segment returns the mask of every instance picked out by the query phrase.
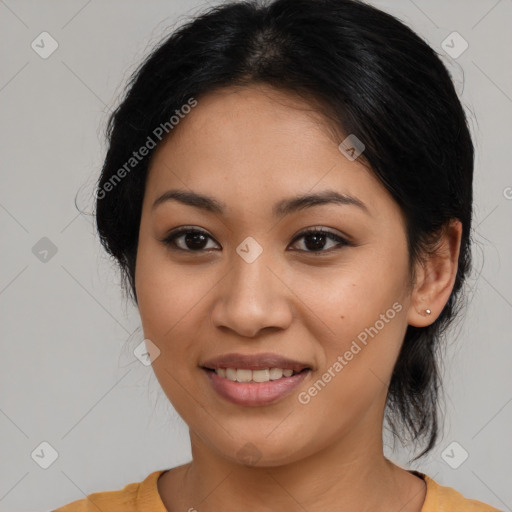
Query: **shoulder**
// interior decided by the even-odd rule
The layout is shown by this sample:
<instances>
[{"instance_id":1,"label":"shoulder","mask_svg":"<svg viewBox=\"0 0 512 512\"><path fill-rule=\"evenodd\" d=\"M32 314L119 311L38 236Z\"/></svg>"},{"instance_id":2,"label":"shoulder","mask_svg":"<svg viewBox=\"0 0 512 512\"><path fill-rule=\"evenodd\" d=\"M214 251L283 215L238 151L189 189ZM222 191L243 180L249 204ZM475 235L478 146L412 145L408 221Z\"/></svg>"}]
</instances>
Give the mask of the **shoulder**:
<instances>
[{"instance_id":1,"label":"shoulder","mask_svg":"<svg viewBox=\"0 0 512 512\"><path fill-rule=\"evenodd\" d=\"M464 497L461 493L450 487L444 486L439 484L427 475L416 471L412 472L423 478L427 485L427 491L425 501L421 512L458 512L463 510L465 512L501 512L500 510L482 502Z\"/></svg>"},{"instance_id":2,"label":"shoulder","mask_svg":"<svg viewBox=\"0 0 512 512\"><path fill-rule=\"evenodd\" d=\"M52 510L52 512L98 512L99 509L103 512L137 512L143 510L152 510L152 512L167 512L163 504L160 499L157 488L157 482L158 478L165 470L158 470L148 475L142 482L130 483L124 486L122 489L89 494L86 498L74 501L57 509Z\"/></svg>"}]
</instances>

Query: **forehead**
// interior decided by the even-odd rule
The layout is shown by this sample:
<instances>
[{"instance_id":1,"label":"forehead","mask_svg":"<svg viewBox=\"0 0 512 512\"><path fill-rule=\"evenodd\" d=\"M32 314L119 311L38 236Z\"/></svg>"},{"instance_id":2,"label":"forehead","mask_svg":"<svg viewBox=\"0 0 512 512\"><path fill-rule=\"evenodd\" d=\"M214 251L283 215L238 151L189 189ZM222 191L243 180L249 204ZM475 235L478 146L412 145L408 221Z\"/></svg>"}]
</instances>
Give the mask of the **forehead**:
<instances>
[{"instance_id":1,"label":"forehead","mask_svg":"<svg viewBox=\"0 0 512 512\"><path fill-rule=\"evenodd\" d=\"M317 146L321 139L336 145L341 135L333 133L334 125L328 122L312 102L308 102L295 94L285 91L275 89L267 85L256 84L248 86L234 86L218 89L198 98L196 107L180 121L168 138L157 150L156 158L165 146L171 146L174 152L178 150L188 151L193 147L197 150L214 150L220 148L228 157L237 153L249 154L251 147L288 150L298 153L306 140L313 140Z\"/></svg>"},{"instance_id":2,"label":"forehead","mask_svg":"<svg viewBox=\"0 0 512 512\"><path fill-rule=\"evenodd\" d=\"M147 180L146 193L153 198L167 188L192 189L197 192L218 195L225 203L245 201L245 206L250 207L252 199L277 201L284 196L329 188L353 195L382 194L385 190L373 174L360 161L350 161L339 151L338 146L344 136L337 135L314 105L297 96L265 86L258 85L247 87L232 87L221 89L198 98L196 107L182 119L170 136L159 145L152 159Z\"/></svg>"}]
</instances>

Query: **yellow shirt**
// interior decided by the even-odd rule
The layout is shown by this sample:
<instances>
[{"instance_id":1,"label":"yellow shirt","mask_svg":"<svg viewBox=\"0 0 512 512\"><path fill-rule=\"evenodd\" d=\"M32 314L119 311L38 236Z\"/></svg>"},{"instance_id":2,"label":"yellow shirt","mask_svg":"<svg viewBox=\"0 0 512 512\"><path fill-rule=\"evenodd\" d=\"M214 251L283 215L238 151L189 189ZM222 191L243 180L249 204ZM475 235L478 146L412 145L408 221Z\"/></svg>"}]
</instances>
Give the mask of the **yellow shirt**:
<instances>
[{"instance_id":1,"label":"yellow shirt","mask_svg":"<svg viewBox=\"0 0 512 512\"><path fill-rule=\"evenodd\" d=\"M158 470L148 475L142 482L127 484L123 489L115 491L99 492L88 495L87 498L75 501L52 511L55 512L168 512L160 498L157 487L157 478L167 470ZM425 474L415 471L410 471L425 480L427 486L426 499L420 512L500 512L499 510L479 501L468 499L452 488L440 485Z\"/></svg>"}]
</instances>

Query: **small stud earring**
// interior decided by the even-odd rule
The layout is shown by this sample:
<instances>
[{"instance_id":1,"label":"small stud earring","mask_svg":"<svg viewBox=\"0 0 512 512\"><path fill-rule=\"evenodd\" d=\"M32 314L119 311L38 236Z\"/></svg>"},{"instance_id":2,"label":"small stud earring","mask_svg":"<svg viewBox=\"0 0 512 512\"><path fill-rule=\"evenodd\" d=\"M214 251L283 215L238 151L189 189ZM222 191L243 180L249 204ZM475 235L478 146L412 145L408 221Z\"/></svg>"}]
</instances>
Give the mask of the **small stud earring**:
<instances>
[{"instance_id":1,"label":"small stud earring","mask_svg":"<svg viewBox=\"0 0 512 512\"><path fill-rule=\"evenodd\" d=\"M428 316L429 315L431 314L431 310L430 309L426 309L425 312Z\"/></svg>"}]
</instances>

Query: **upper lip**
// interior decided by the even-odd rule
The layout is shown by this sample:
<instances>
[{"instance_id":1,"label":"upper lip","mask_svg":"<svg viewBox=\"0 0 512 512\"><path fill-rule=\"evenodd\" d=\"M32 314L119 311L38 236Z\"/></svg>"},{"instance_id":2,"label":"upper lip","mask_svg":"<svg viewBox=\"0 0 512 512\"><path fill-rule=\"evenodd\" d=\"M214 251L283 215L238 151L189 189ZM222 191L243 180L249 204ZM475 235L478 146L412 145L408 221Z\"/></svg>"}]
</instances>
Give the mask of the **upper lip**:
<instances>
[{"instance_id":1,"label":"upper lip","mask_svg":"<svg viewBox=\"0 0 512 512\"><path fill-rule=\"evenodd\" d=\"M250 355L246 355L237 353L229 353L206 360L201 366L210 369L227 368L259 370L269 368L273 368L290 369L296 372L299 372L306 368L311 368L308 364L281 356L273 353L263 353Z\"/></svg>"}]
</instances>

